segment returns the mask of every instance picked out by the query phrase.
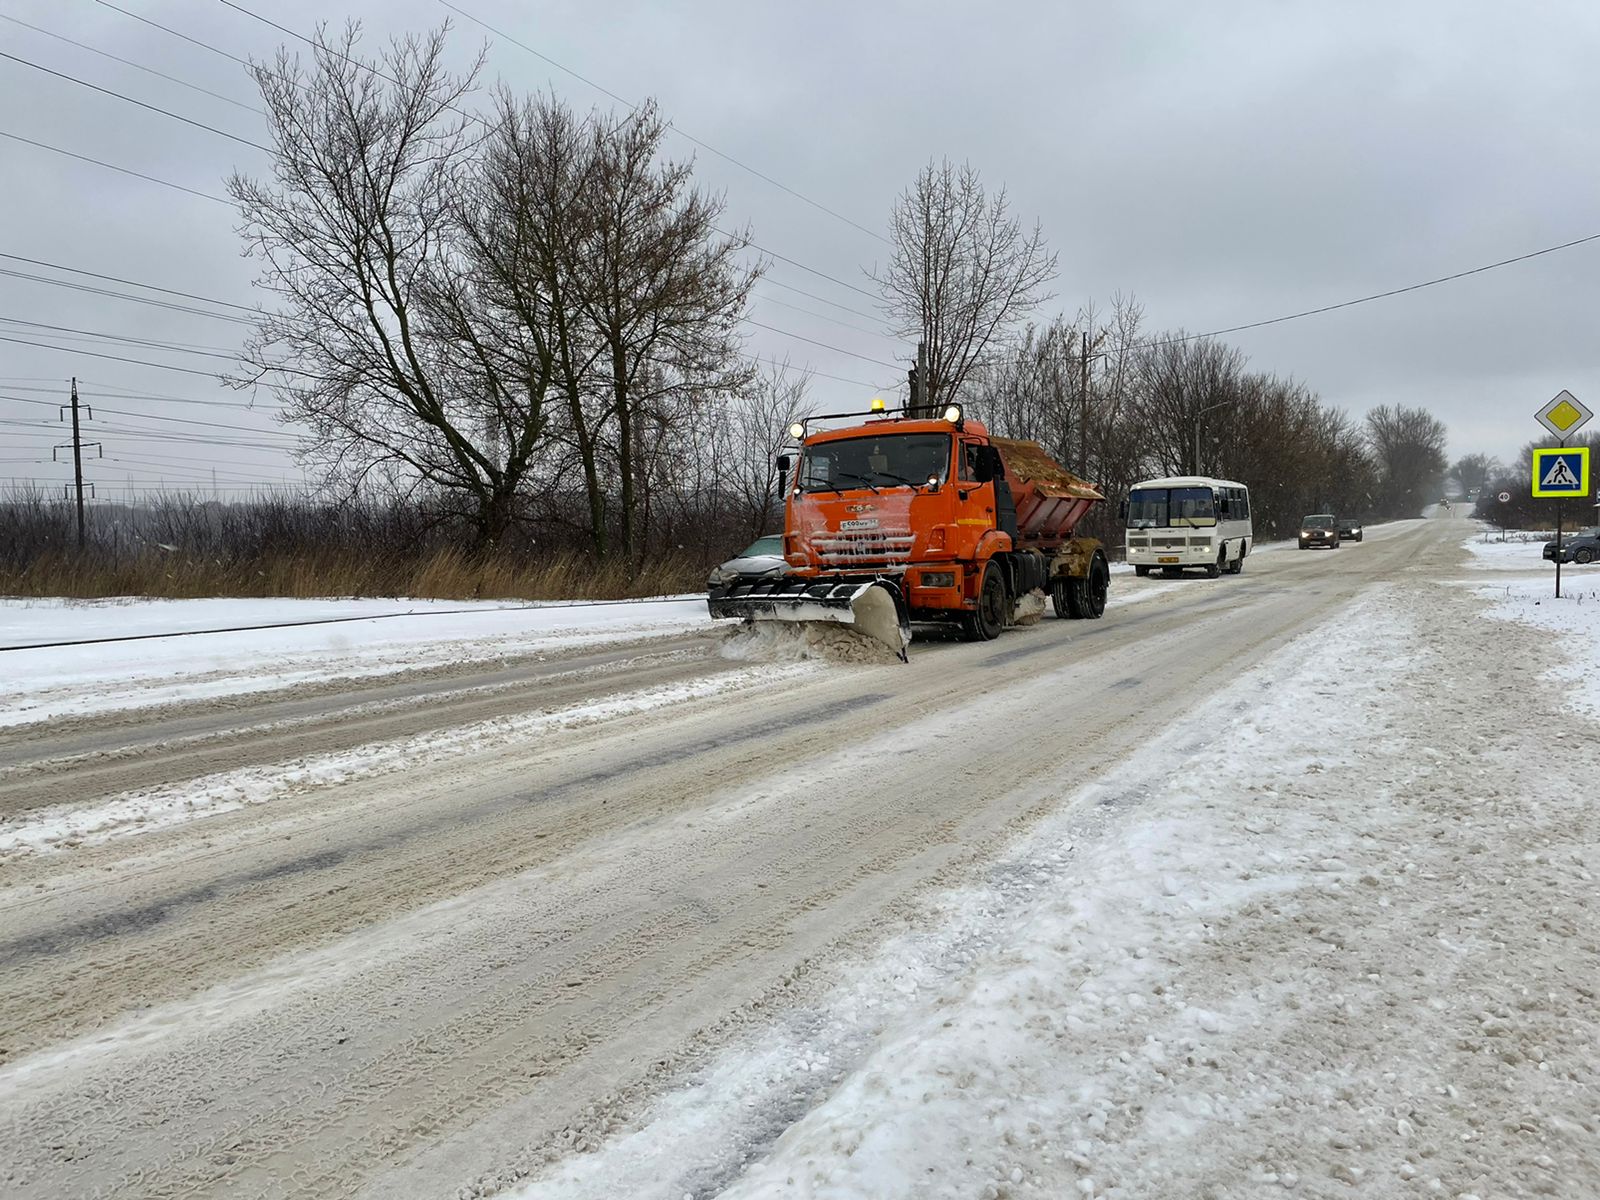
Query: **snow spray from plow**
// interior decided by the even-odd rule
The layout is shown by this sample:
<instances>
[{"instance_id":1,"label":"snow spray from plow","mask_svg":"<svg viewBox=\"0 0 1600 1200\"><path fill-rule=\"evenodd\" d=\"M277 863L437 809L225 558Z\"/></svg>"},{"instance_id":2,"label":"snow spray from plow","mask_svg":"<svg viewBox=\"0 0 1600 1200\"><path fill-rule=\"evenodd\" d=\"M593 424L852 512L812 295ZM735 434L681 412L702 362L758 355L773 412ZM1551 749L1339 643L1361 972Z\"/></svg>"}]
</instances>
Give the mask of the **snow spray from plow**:
<instances>
[{"instance_id":1,"label":"snow spray from plow","mask_svg":"<svg viewBox=\"0 0 1600 1200\"><path fill-rule=\"evenodd\" d=\"M894 581L877 577L818 580L791 577L734 584L713 590L707 601L712 617L741 618L750 622L780 622L805 626L846 626L865 638L887 648L902 661L907 661L907 647L911 639L909 612L902 589Z\"/></svg>"}]
</instances>

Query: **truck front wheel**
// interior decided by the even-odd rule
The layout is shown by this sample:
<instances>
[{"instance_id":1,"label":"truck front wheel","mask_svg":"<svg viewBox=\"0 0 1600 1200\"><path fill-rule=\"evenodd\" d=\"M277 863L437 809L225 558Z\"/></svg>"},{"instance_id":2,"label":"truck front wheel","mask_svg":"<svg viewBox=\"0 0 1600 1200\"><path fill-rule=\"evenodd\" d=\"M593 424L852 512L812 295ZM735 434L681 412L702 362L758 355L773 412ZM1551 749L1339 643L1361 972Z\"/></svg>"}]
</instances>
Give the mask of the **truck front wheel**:
<instances>
[{"instance_id":1,"label":"truck front wheel","mask_svg":"<svg viewBox=\"0 0 1600 1200\"><path fill-rule=\"evenodd\" d=\"M966 640L973 641L993 640L998 637L1004 626L1007 607L1006 589L1000 568L992 560L985 568L979 593L977 610L963 616L963 632Z\"/></svg>"}]
</instances>

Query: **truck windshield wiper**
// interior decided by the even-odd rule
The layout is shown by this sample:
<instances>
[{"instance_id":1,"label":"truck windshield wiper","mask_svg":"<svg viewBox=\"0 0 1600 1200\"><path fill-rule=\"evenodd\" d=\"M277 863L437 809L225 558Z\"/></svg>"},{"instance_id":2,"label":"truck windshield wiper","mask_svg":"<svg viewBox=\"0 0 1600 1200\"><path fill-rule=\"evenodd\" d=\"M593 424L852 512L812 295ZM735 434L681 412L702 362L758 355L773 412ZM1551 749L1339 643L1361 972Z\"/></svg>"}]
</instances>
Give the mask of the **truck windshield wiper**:
<instances>
[{"instance_id":1,"label":"truck windshield wiper","mask_svg":"<svg viewBox=\"0 0 1600 1200\"><path fill-rule=\"evenodd\" d=\"M852 479L857 481L869 489L875 494L880 494L880 489L873 485L870 480L864 476L848 472L838 472L840 478Z\"/></svg>"},{"instance_id":2,"label":"truck windshield wiper","mask_svg":"<svg viewBox=\"0 0 1600 1200\"><path fill-rule=\"evenodd\" d=\"M902 485L915 487L919 486L915 481L898 474L892 472L882 471L876 471L875 474L881 477L891 479Z\"/></svg>"}]
</instances>

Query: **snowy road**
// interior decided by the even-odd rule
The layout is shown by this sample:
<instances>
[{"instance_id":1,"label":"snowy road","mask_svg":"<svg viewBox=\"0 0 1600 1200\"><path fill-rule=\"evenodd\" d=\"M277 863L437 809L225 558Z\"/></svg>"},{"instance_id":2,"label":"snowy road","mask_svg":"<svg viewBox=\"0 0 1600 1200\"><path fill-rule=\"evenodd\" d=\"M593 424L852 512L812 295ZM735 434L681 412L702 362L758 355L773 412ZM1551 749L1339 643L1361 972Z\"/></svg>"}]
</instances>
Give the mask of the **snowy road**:
<instances>
[{"instance_id":1,"label":"snowy road","mask_svg":"<svg viewBox=\"0 0 1600 1200\"><path fill-rule=\"evenodd\" d=\"M1428 1026L1444 1053L1488 1032L1479 1009L1430 1003L1483 990L1486 1013L1534 996L1529 1037L1510 1014L1517 1062L1548 1076L1554 1051L1587 1034L1582 997L1538 998L1599 977L1593 931L1594 830L1552 799L1522 833L1484 819L1474 787L1508 802L1532 785L1525 746L1593 741L1593 721L1533 686L1506 696L1501 666L1553 667L1547 636L1487 620L1465 577L1464 520L1374 526L1366 543L1336 552L1259 554L1240 578L1119 582L1104 621L1042 623L987 644L924 643L905 666L730 662L708 634L663 622L648 639L465 660L434 656L400 676L351 671L302 689L132 707L0 730L0 1188L7 1196L447 1196L525 1188L526 1196L1063 1195L1241 1195L1302 1180L1312 1196L1365 1177L1373 1130L1343 1118L1335 1058L1370 1057L1357 1098L1396 1048L1368 1018ZM1004 946L1057 979L991 977L994 987L1045 988L1081 1045L1046 1078L1017 1067L1001 1153L920 1124L948 1098L911 1103L881 1081L890 1063L932 1059L916 1090L985 1042L1025 1056L1028 1040L995 1020L962 1039L920 1005ZM1138 1176L1159 1146L1138 1141L1027 1133L1074 1119L1064 1070L1126 1107L1147 1102L1138 1073L1103 1066L1179 1037L1082 996L1082 974L1193 991L1196 1029L1237 1043L1208 1057L1221 1076L1233 1053L1279 1099L1223 1095L1239 1078L1211 1080L1206 1104L1167 1113L1165 1129L1209 1146L1165 1175ZM1434 1165L1393 1176L1423 1194L1531 1194L1597 1162L1574 1147L1596 1119L1562 1080L1595 1083L1593 1061L1557 1061L1526 1136L1486 1109L1444 1138L1440 1106L1383 1124L1433 1122ZM1178 910L1192 891L1236 941L1196 935L1208 962L1109 963L1104 941L1020 937L1057 907L1101 901L1088 926L1156 943L1141 879ZM1415 874L1430 937L1419 949L1405 921L1356 916L1346 899ZM1278 877L1298 838L1322 839L1315 888L1247 921L1237 911L1300 885ZM1289 1168L1266 1161L1241 1129L1276 1107L1287 1124L1254 1140L1321 1139ZM1494 874L1495 921L1441 882L1463 872ZM1230 856L1230 888L1178 851L1210 837ZM869 1020L850 1008L851 981L887 970ZM1499 1057L1463 1085L1514 1094ZM1392 994L1377 986L1402 951L1420 972ZM1334 1005L1314 975L1336 961L1350 976ZM1401 1088L1435 1083L1415 1062L1394 1060ZM1350 689L1336 725L1321 730L1319 704ZM1237 944L1265 965L1260 980L1226 958ZM1191 760L1217 788L1174 786ZM903 968L884 968L906 938L924 939ZM1276 1080L1252 1038L1293 1068ZM1307 1015L1279 1003L1292 985Z\"/></svg>"}]
</instances>

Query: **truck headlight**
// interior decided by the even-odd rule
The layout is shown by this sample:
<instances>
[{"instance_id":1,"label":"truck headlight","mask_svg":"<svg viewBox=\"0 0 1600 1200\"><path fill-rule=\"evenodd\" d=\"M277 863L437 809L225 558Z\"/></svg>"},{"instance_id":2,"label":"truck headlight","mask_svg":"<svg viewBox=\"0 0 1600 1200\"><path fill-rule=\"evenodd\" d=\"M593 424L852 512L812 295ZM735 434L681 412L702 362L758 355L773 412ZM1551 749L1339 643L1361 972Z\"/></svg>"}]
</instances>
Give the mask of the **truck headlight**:
<instances>
[{"instance_id":1,"label":"truck headlight","mask_svg":"<svg viewBox=\"0 0 1600 1200\"><path fill-rule=\"evenodd\" d=\"M923 572L919 578L919 586L933 588L953 588L955 584L955 572Z\"/></svg>"}]
</instances>

